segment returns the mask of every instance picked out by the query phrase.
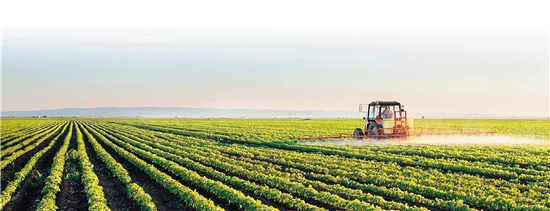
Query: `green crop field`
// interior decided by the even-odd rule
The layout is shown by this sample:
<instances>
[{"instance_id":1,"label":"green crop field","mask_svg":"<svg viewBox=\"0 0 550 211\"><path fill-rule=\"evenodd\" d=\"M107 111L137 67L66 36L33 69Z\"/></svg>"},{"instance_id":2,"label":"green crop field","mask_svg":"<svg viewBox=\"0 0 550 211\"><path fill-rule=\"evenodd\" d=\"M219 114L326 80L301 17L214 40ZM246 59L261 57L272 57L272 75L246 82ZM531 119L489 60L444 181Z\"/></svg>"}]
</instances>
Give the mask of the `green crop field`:
<instances>
[{"instance_id":1,"label":"green crop field","mask_svg":"<svg viewBox=\"0 0 550 211\"><path fill-rule=\"evenodd\" d=\"M415 127L474 128L497 131L498 135L537 140L540 145L455 145L409 144L404 140L400 144L328 145L311 145L297 141L298 137L327 135L350 134L354 128L362 127L363 121L355 119L155 119L144 118L122 119L77 119L47 118L41 119L3 118L1 122L1 193L0 210L325 210L550 210L550 119L416 119Z\"/></svg>"}]
</instances>

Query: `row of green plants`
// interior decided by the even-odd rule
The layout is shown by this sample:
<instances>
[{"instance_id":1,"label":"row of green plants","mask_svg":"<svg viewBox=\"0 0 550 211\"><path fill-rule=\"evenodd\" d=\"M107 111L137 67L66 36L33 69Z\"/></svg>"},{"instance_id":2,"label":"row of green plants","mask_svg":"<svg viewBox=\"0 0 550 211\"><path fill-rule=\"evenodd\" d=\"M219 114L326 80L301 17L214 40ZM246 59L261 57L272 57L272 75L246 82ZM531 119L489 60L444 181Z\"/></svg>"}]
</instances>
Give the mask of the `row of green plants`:
<instances>
[{"instance_id":1,"label":"row of green plants","mask_svg":"<svg viewBox=\"0 0 550 211\"><path fill-rule=\"evenodd\" d=\"M174 161L184 166L208 177L225 183L242 190L254 193L254 194L283 205L291 209L300 211L311 210L327 210L307 203L302 199L293 197L291 194L281 192L280 190L245 180L238 177L227 175L210 167L194 161L186 157L175 155L171 153L167 153L174 150L174 148L169 148L169 150L159 142L147 143L158 148L157 150L146 146L144 149ZM111 131L107 128L102 127L101 129L106 132L111 132L115 137L121 137L114 134L119 134L127 136L132 140L139 140L141 139L123 131ZM160 151L158 149L166 149L166 151ZM131 144L136 144L132 141Z\"/></svg>"},{"instance_id":2,"label":"row of green plants","mask_svg":"<svg viewBox=\"0 0 550 211\"><path fill-rule=\"evenodd\" d=\"M434 168L446 171L462 172L474 175L480 175L488 177L497 177L509 180L515 179L527 181L535 181L550 180L550 176L543 171L518 167L509 167L497 165L487 162L483 162L440 158L436 159L413 155L396 156L392 153L378 152L374 152L369 150L348 148L326 147L313 146L289 144L282 142L263 142L261 146L306 152L312 152L321 153L329 155L336 155L368 160L377 160L387 162L392 162L407 166L418 166L424 168ZM190 136L221 141L227 141L242 144L250 144L251 142L241 139L237 136L226 134L219 134L215 131L200 131L179 130L162 126L147 125L147 124L140 125L130 124L132 126L145 129L186 136Z\"/></svg>"},{"instance_id":3,"label":"row of green plants","mask_svg":"<svg viewBox=\"0 0 550 211\"><path fill-rule=\"evenodd\" d=\"M350 178L368 184L375 184L386 187L400 188L404 190L412 191L430 197L434 197L451 200L456 199L461 199L477 206L486 206L492 202L475 200L484 199L483 194L503 199L508 199L509 204L521 203L528 206L523 208L527 210L532 209L531 204L538 204L544 206L545 200L548 196L543 193L548 193L548 188L535 185L525 185L509 183L501 180L490 180L467 176L465 179L457 174L448 174L444 175L436 172L429 172L433 174L418 173L418 169L407 167L401 170L394 168L384 172L386 166L353 166L346 162L337 162L330 164L332 160L337 161L337 158L325 159L319 162L312 162L312 157L307 157L298 166L302 167L310 166L304 170L312 171L322 165L326 168L320 172L341 178ZM276 159L285 155L273 153L273 150L265 153L267 155L272 155L272 157L266 160L270 162L280 162L284 165L291 165L296 166L297 160L288 159L284 161ZM261 156L255 155L254 160L262 160ZM345 166L344 170L337 171L341 166ZM435 189L439 189L439 192L434 192ZM424 192L416 192L419 190L424 190ZM451 182L457 182L460 184L454 184ZM493 185L486 183L491 181Z\"/></svg>"},{"instance_id":4,"label":"row of green plants","mask_svg":"<svg viewBox=\"0 0 550 211\"><path fill-rule=\"evenodd\" d=\"M146 211L156 211L157 208L150 195L140 186L137 183L133 182L127 170L118 162L102 147L88 130L79 123L80 128L86 137L86 139L90 144L93 149L97 154L97 155L106 166L110 173L118 179L121 183L125 185L128 194L131 199L139 206L141 210Z\"/></svg>"},{"instance_id":5,"label":"row of green plants","mask_svg":"<svg viewBox=\"0 0 550 211\"><path fill-rule=\"evenodd\" d=\"M46 140L54 135L56 131L60 131L63 126L59 125L48 130L38 134L36 134L31 137L26 141L20 144L14 146L5 150L6 151L2 150L2 159L0 162L0 169L4 169L8 165L15 161L19 157L34 149L41 144ZM35 143L28 144L32 142Z\"/></svg>"},{"instance_id":6,"label":"row of green plants","mask_svg":"<svg viewBox=\"0 0 550 211\"><path fill-rule=\"evenodd\" d=\"M99 138L99 140L112 149L118 154L129 162L148 175L154 180L175 195L189 206L197 210L206 211L223 210L223 209L215 205L213 201L206 198L190 188L183 185L167 174L159 170L159 169L129 152L123 148L117 146L111 142L99 132L92 129L87 125L85 123L84 127Z\"/></svg>"},{"instance_id":7,"label":"row of green plants","mask_svg":"<svg viewBox=\"0 0 550 211\"><path fill-rule=\"evenodd\" d=\"M3 151L2 154L4 156L24 146L33 141L38 137L42 136L55 129L62 125L63 124L52 124L39 129L35 131L31 131L27 133L24 133L16 135L17 138L11 140L3 143L2 146Z\"/></svg>"},{"instance_id":8,"label":"row of green plants","mask_svg":"<svg viewBox=\"0 0 550 211\"><path fill-rule=\"evenodd\" d=\"M336 176L325 173L315 173L314 171L310 171L306 169L302 170L286 166L284 170L294 173L292 178L305 178L314 183L323 182L329 184L336 184L336 189L343 189L338 186L350 188L345 192L351 192L361 190L367 193L371 193L380 196L388 197L394 200L400 200L408 203L412 203L419 206L447 210L475 210L474 208L470 208L468 205L464 204L462 200L445 200L437 198L433 199L427 198L422 195L402 190L398 188L381 186L369 183L361 183L340 175ZM245 157L239 157L239 159L250 163L258 163L272 167L276 170L282 171L282 167L275 164ZM269 164L262 164L267 163Z\"/></svg>"},{"instance_id":9,"label":"row of green plants","mask_svg":"<svg viewBox=\"0 0 550 211\"><path fill-rule=\"evenodd\" d=\"M330 132L344 128L356 128L349 124L351 120L323 120L317 119L309 121L260 119L244 120L233 119L211 120L192 119L184 121L162 119L160 120L148 120L116 121L116 123L132 124L140 126L158 126L175 131L183 135L189 135L207 138L227 139L242 143L250 142L257 143L286 140L290 137L295 141L298 136L314 136L323 134L314 134L314 131L322 131L327 135L336 135L340 133ZM453 147L443 146L425 146L395 145L391 146L370 145L362 148L366 150L380 151L408 155L416 155L431 158L446 158L450 160L465 160L469 162L478 162L494 164L497 169L499 166L512 167L508 169L521 174L528 174L523 171L539 170L534 174L540 174L549 170L548 160L550 160L549 147L531 146L510 147L506 146L468 146ZM490 130L496 130L504 134L511 128L504 125L517 125L513 128L523 127L528 128L538 128L539 133L550 132L550 120L458 120L420 120L418 126L431 127L451 127L460 128L469 125ZM419 153L418 151L424 152L427 148L441 151L437 154L429 153ZM416 153L407 151L410 149L418 149ZM531 133L524 133L528 137ZM548 133L546 139L550 139ZM209 134L204 137L204 133Z\"/></svg>"},{"instance_id":10,"label":"row of green plants","mask_svg":"<svg viewBox=\"0 0 550 211\"><path fill-rule=\"evenodd\" d=\"M550 149L542 147L467 146L461 147L439 146L373 146L355 147L299 145L290 140L305 134L315 134L320 130L332 132L347 129L352 122L344 120L333 121L340 125L331 128L330 121L268 120L143 120L113 120L75 121L79 163L83 174L82 183L89 186L86 193L92 210L92 201L96 202L98 210L107 210L106 200L84 147L86 139L113 174L125 185L131 198L145 210L157 210L150 196L138 185L132 182L128 173L101 145L107 146L158 182L193 208L206 204L202 210L221 209L210 200L180 183L192 184L244 210L261 210L274 209L258 201L257 197L274 202L293 210L323 210L325 206L332 209L353 210L378 210L382 209L413 210L433 209L452 210L484 209L489 210L548 210L550 206L550 180L549 167ZM45 147L50 149L63 133L67 133L67 122L36 120L3 126L2 143L13 147L6 154L2 153L2 162L10 163L18 157L33 149L63 127L62 132ZM36 154L13 179L2 193L2 208L10 199L11 195L28 174L23 171L35 158ZM169 172L178 178L172 178L164 172ZM37 153L45 153L44 149ZM24 129L17 128L26 125Z\"/></svg>"},{"instance_id":11,"label":"row of green plants","mask_svg":"<svg viewBox=\"0 0 550 211\"><path fill-rule=\"evenodd\" d=\"M18 119L14 119L10 120L1 119L1 123L0 129L3 133L0 133L0 142L3 148L6 143L23 135L26 135L52 126L58 124L64 124L64 121L22 121Z\"/></svg>"},{"instance_id":12,"label":"row of green plants","mask_svg":"<svg viewBox=\"0 0 550 211\"><path fill-rule=\"evenodd\" d=\"M177 143L164 142L158 139L147 143L157 147L162 150L166 151L178 149L179 156L186 156L190 158L194 158L199 161L211 159L217 159L226 162L233 163L251 170L258 171L263 168L259 166L254 167L242 162L228 160L227 155L217 154L208 147L201 146L196 149L189 147L181 147L184 145ZM420 195L416 195L401 191L398 191L401 195L396 197L402 200L408 198L412 195L414 199L428 200L434 203L421 203L429 206L433 206L445 208L449 208L452 204L454 209L462 208L466 211L469 207L459 203L454 203L450 201L440 200L437 202L434 200L430 200L425 198ZM391 209L397 207L401 210L412 209L416 208L408 208L403 204L387 202L382 202L377 196L365 196L370 197L369 201L377 203L381 205L386 209ZM308 185L312 184L324 187L325 190L330 191L334 191L333 194L338 192L333 190L339 186L331 186L308 181L302 179L298 179L300 183ZM140 134L136 136L129 136L138 141L141 137L147 136L144 134ZM384 192L379 191L375 193L395 197L397 196L394 194L384 194ZM346 195L346 192L352 194L353 190L345 189L348 191L337 193ZM281 176L277 171L270 171L271 174L275 174ZM245 154L249 151L249 149L239 150ZM273 163L267 163L266 166L274 166ZM244 155L239 155L239 159L243 160ZM413 200L410 202L422 202L418 200ZM360 193L355 192L356 198ZM160 143L166 144L167 146L160 145ZM253 155L254 159L260 158ZM292 178L287 175L286 178ZM188 137L186 140L191 141ZM293 177L297 179L301 177ZM377 189L381 187L373 187ZM368 191L372 193L372 189ZM380 189L387 189L383 187ZM163 154L167 154L165 151ZM341 187L340 190L344 190Z\"/></svg>"},{"instance_id":13,"label":"row of green plants","mask_svg":"<svg viewBox=\"0 0 550 211\"><path fill-rule=\"evenodd\" d=\"M540 180L523 184L517 180L508 181L496 178L486 178L475 175L467 174L463 174L460 172L456 172L452 175L447 171L441 171L437 169L433 169L430 172L420 171L422 168L415 166L404 166L397 163L388 162L388 163L375 160L352 159L340 158L336 155L331 155L334 157L334 161L348 162L351 168L362 169L383 166L384 169L393 166L395 167L388 171L388 174L393 174L392 172L396 171L400 172L409 169L417 171L411 173L407 177L415 176L422 179L427 179L423 174L428 173L434 175L434 178L443 177L449 177L458 180L475 181L479 181L485 184L492 185L498 187L516 187L522 190L527 190L535 188L528 185L535 184L543 185L546 180ZM324 163L326 156L310 155L305 156L301 153L293 152L293 158L297 158L301 157L305 160L311 161L312 157L321 159L317 163L320 168L327 170L331 168L330 164ZM455 187L459 187L462 185L476 185L469 183L455 182L448 187L450 188ZM332 166L338 166L336 162ZM550 189L546 186L545 190ZM288 152L283 150L282 152L286 153ZM261 148L256 150L262 150Z\"/></svg>"},{"instance_id":14,"label":"row of green plants","mask_svg":"<svg viewBox=\"0 0 550 211\"><path fill-rule=\"evenodd\" d=\"M324 164L322 163L320 163L316 166ZM516 184L511 184L512 186L516 186ZM258 159L258 157L255 157L255 159ZM497 194L498 194L498 192L494 192ZM508 202L511 204L514 204L510 202ZM543 189L538 189L541 190L545 190ZM433 186L433 184L430 185ZM426 186L429 187L431 186ZM241 147L240 145L239 147ZM247 151L249 151L248 149ZM527 188L529 188L528 186ZM485 201L484 203L486 203ZM291 162L292 164L292 161ZM518 185L519 187L519 184ZM539 196L540 198L540 195Z\"/></svg>"},{"instance_id":15,"label":"row of green plants","mask_svg":"<svg viewBox=\"0 0 550 211\"><path fill-rule=\"evenodd\" d=\"M182 147L176 144L172 144L169 142L157 139L149 141L141 138L143 134L136 135L126 134L127 140L139 140L139 142L131 141L131 143L148 151L155 152L158 154L168 158L185 164L194 162L195 161L189 162L187 157L193 157L198 160L212 159L216 159L223 162L243 167L252 171L259 172L284 178L290 178L296 182L319 189L338 195L343 195L380 206L385 209L410 210L426 210L425 208L409 207L407 204L390 201L386 201L381 197L366 193L366 194L359 190L354 190L337 185L328 185L324 183L307 180L303 177L290 177L279 170L270 169L268 170L264 169L261 165L252 165L248 163L237 160L232 160L220 155L213 154L209 151L207 152L204 147L196 150ZM209 158L205 157L200 157L203 152L206 153ZM102 128L106 131L109 128ZM144 143L148 145L148 146L142 144ZM112 131L114 133L118 132Z\"/></svg>"},{"instance_id":16,"label":"row of green plants","mask_svg":"<svg viewBox=\"0 0 550 211\"><path fill-rule=\"evenodd\" d=\"M185 121L175 119L133 120L116 120L116 122L122 122L144 124L170 125L172 127L176 127L190 129L198 129L216 131L220 132L238 134L242 136L255 139L250 141L261 141L265 142L277 140L294 141L300 136L315 136L326 135L351 134L354 128L361 128L364 122L360 118L354 119L315 119L306 121L299 119L185 119ZM485 131L495 131L499 134L532 137L541 139L550 140L550 119L414 119L414 126L426 128L453 128L457 129L466 128L474 128Z\"/></svg>"},{"instance_id":17,"label":"row of green plants","mask_svg":"<svg viewBox=\"0 0 550 211\"><path fill-rule=\"evenodd\" d=\"M244 147L238 146L226 147L212 146L226 153L241 156L246 156L257 160L261 160L314 172L353 179L362 183L375 184L381 186L397 188L426 196L450 200L455 199L461 199L475 206L487 206L487 201L482 201L489 196L512 199L517 198L516 201L528 204L544 203L545 193L549 191L547 187L539 186L535 184L529 185L513 183L502 180L489 179L468 175L453 173L442 173L434 170L428 171L412 167L402 167L395 164L387 164L376 162L344 159L340 158L315 155L305 155L298 153ZM527 191L535 189L538 194L532 195Z\"/></svg>"},{"instance_id":18,"label":"row of green plants","mask_svg":"<svg viewBox=\"0 0 550 211\"><path fill-rule=\"evenodd\" d=\"M215 159L211 159L207 157L202 157L204 158L195 160L207 165L213 166L216 168L241 177L283 190L296 194L308 199L315 200L336 208L346 210L382 210L381 208L359 200L346 200L335 194L331 194L330 192L316 190L310 186L304 186L303 184L289 181L288 178L277 177L277 176L263 174L255 171L250 171L244 167L227 163L221 162ZM132 139L125 137L124 142L120 140L120 144L127 142L133 143ZM134 143L142 147L144 147L143 143ZM160 154L167 154L167 152L157 152ZM130 146L126 145L125 148L135 148Z\"/></svg>"},{"instance_id":19,"label":"row of green plants","mask_svg":"<svg viewBox=\"0 0 550 211\"><path fill-rule=\"evenodd\" d=\"M42 211L53 210L57 210L58 208L56 204L57 193L60 192L60 186L62 182L63 178L63 173L66 161L67 151L73 134L74 122L70 122L69 131L65 137L62 145L59 150L54 157L48 176L45 181L45 185L41 192L44 194L40 202L38 203L37 210Z\"/></svg>"},{"instance_id":20,"label":"row of green plants","mask_svg":"<svg viewBox=\"0 0 550 211\"><path fill-rule=\"evenodd\" d=\"M89 207L88 208L89 211L106 211L111 210L107 205L107 200L103 191L103 189L99 184L99 180L93 169L94 167L92 163L90 162L85 146L82 133L78 123L77 122L76 129L76 137L78 157L79 164L82 174L81 179L88 202Z\"/></svg>"},{"instance_id":21,"label":"row of green plants","mask_svg":"<svg viewBox=\"0 0 550 211\"><path fill-rule=\"evenodd\" d=\"M159 165L178 176L185 181L203 189L217 196L226 200L229 204L233 204L245 210L278 210L274 208L263 204L259 201L245 195L241 192L230 187L220 182L201 176L197 173L179 165L172 161L166 159L156 154L149 151L139 149L128 144L131 140L126 138L122 141L121 141L100 129L96 131L107 137L113 142L115 142L125 149L130 151L143 158Z\"/></svg>"},{"instance_id":22,"label":"row of green plants","mask_svg":"<svg viewBox=\"0 0 550 211\"><path fill-rule=\"evenodd\" d=\"M512 147L501 146L489 147L483 147L485 148L467 146L465 147L446 147L427 145L421 145L413 147L402 145L383 146L375 145L365 147L365 150L385 152L400 155L415 155L437 159L442 158L449 159L486 162L508 167L517 167L542 171L550 171L550 149L544 149L544 147L535 147L545 153L536 153L537 156L533 156L533 152L526 151L526 147L522 147L523 150L516 150L511 153L504 150L511 150ZM490 149L490 153L486 153L488 148ZM527 147L527 149L534 148L532 147Z\"/></svg>"},{"instance_id":23,"label":"row of green plants","mask_svg":"<svg viewBox=\"0 0 550 211\"><path fill-rule=\"evenodd\" d=\"M543 171L531 169L526 169L518 167L507 167L485 162L470 162L465 160L445 159L443 158L435 159L418 156L395 155L395 154L380 152L375 152L367 150L360 150L345 148L329 148L316 146L298 145L291 145L272 142L263 145L275 148L304 152L308 152L321 153L327 155L334 155L365 160L374 160L392 163L396 163L403 166L409 166L434 169L438 169L445 172L447 171L458 172L474 175L480 175L489 178L494 177L513 181L514 179L531 182L550 180L550 176Z\"/></svg>"},{"instance_id":24,"label":"row of green plants","mask_svg":"<svg viewBox=\"0 0 550 211\"><path fill-rule=\"evenodd\" d=\"M19 188L21 184L29 174L34 168L37 162L41 159L43 155L53 147L57 141L62 141L58 140L69 132L67 128L69 124L65 124L63 130L64 132L59 134L43 149L34 154L21 170L14 175L14 179L10 182L8 184L5 188L1 194L0 201L0 210L2 210L6 204L10 201L13 193Z\"/></svg>"}]
</instances>

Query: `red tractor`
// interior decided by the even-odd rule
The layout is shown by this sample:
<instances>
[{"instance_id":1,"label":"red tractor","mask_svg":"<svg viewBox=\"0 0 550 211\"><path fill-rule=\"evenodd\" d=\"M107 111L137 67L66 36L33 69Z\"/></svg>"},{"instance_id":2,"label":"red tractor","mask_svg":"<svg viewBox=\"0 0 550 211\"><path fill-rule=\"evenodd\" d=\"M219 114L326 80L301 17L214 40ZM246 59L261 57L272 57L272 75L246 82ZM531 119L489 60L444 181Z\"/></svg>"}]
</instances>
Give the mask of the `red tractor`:
<instances>
[{"instance_id":1,"label":"red tractor","mask_svg":"<svg viewBox=\"0 0 550 211\"><path fill-rule=\"evenodd\" d=\"M459 128L461 129L443 127L429 128L413 127L413 119L408 117L403 105L396 101L374 101L368 104L359 104L359 111L366 114L363 118L364 122L364 127L355 129L352 135L338 135L310 137L299 137L298 140L310 140L333 139L348 139L350 138L357 139L374 138L372 139L389 138L406 138L410 136L431 135L442 135L465 134L492 134L497 132L495 131L482 131L478 129Z\"/></svg>"},{"instance_id":2,"label":"red tractor","mask_svg":"<svg viewBox=\"0 0 550 211\"><path fill-rule=\"evenodd\" d=\"M357 139L370 138L386 138L405 137L409 136L413 123L412 119L407 117L407 113L404 109L403 105L396 101L374 101L368 104L359 104L359 111L366 114L364 118L364 128L356 128L353 134L353 138Z\"/></svg>"}]
</instances>

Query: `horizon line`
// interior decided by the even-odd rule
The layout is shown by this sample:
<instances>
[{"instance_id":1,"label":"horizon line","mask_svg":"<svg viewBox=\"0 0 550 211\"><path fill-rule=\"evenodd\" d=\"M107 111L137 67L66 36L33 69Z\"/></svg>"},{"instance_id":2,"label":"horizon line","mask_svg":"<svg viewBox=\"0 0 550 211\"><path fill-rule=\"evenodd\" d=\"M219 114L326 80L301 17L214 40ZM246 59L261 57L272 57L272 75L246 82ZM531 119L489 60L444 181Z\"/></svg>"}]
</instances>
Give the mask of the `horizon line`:
<instances>
[{"instance_id":1,"label":"horizon line","mask_svg":"<svg viewBox=\"0 0 550 211\"><path fill-rule=\"evenodd\" d=\"M263 111L281 111L304 112L349 112L362 113L358 111L346 110L306 110L276 109L270 109L238 108L219 108L197 107L173 107L151 106L126 107L114 106L105 106L103 107L89 107L79 108L75 107L50 109L32 110L22 110L2 111L0 116L4 117L4 113L17 112L29 112L52 111L58 110L79 109L100 109L104 108L127 109L153 108L164 109L200 109L223 110L240 110ZM451 115L466 118L474 116L474 117L487 118L550 118L550 114L547 116L531 116L515 115L493 114L460 113L438 112L408 112L416 116L436 115L443 116L447 115ZM438 118L446 118L444 117L435 117ZM136 117L134 116L128 116L131 117Z\"/></svg>"}]
</instances>

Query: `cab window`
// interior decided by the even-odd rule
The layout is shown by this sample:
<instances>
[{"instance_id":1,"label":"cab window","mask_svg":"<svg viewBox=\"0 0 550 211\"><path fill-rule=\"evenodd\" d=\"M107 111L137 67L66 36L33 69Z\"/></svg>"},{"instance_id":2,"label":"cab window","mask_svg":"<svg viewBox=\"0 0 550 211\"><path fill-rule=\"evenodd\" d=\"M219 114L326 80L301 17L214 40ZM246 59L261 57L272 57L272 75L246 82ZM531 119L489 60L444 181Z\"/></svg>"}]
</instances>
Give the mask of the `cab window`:
<instances>
[{"instance_id":1,"label":"cab window","mask_svg":"<svg viewBox=\"0 0 550 211\"><path fill-rule=\"evenodd\" d=\"M379 111L380 106L378 105L373 105L369 106L369 117L367 118L371 119L375 119L377 115L378 115L380 111Z\"/></svg>"}]
</instances>

